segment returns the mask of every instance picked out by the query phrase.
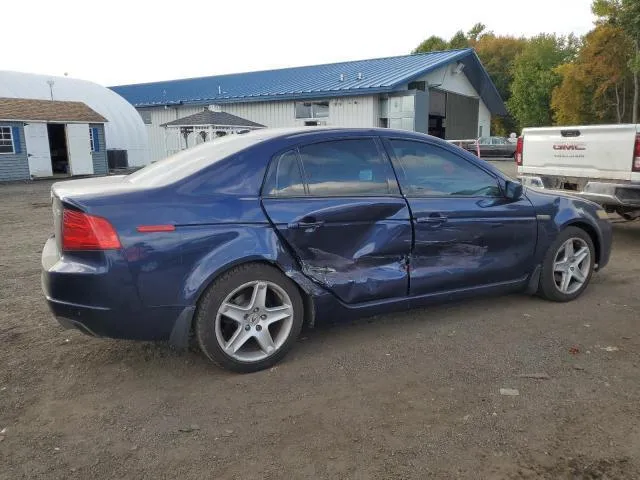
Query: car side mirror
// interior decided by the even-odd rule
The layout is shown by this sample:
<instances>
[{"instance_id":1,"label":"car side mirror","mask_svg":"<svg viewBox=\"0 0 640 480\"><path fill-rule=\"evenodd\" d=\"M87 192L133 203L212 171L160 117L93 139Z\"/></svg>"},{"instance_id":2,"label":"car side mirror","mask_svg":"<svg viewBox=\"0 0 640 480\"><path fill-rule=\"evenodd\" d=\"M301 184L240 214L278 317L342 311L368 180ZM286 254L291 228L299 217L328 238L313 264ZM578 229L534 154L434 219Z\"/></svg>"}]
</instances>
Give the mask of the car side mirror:
<instances>
[{"instance_id":1,"label":"car side mirror","mask_svg":"<svg viewBox=\"0 0 640 480\"><path fill-rule=\"evenodd\" d=\"M522 197L523 193L523 188L522 183L510 180L507 180L505 184L505 195L509 200L516 201Z\"/></svg>"}]
</instances>

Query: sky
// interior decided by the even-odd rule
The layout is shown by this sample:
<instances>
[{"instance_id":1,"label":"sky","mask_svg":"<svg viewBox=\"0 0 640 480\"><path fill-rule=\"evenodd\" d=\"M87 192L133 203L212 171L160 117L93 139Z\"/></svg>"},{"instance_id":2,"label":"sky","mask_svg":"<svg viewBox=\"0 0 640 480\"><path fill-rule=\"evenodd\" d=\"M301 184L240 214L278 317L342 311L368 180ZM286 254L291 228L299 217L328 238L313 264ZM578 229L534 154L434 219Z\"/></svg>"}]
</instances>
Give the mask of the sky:
<instances>
[{"instance_id":1,"label":"sky","mask_svg":"<svg viewBox=\"0 0 640 480\"><path fill-rule=\"evenodd\" d=\"M478 21L495 33L530 36L543 32L562 34L584 34L594 26L590 9L591 0L449 0L438 2L431 0L376 1L344 0L293 1L287 0L238 1L202 0L99 0L95 1L49 0L4 1L1 16L12 21L2 23L2 35L6 42L0 61L0 69L80 78L93 81L107 86L363 59L407 54L429 35L438 35L447 39L460 29L467 31Z\"/></svg>"}]
</instances>

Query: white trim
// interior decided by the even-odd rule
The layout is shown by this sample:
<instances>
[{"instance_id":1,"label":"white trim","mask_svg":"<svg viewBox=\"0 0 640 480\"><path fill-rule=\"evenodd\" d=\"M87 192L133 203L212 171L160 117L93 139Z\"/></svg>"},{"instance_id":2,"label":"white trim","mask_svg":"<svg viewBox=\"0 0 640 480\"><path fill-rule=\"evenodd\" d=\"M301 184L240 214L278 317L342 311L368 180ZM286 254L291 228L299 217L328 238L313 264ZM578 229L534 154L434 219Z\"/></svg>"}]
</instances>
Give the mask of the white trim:
<instances>
[{"instance_id":1,"label":"white trim","mask_svg":"<svg viewBox=\"0 0 640 480\"><path fill-rule=\"evenodd\" d=\"M11 146L12 151L10 152L0 152L0 155L14 155L16 154L13 133L13 126L9 125L0 125L0 129L3 128L7 128L9 131Z\"/></svg>"}]
</instances>

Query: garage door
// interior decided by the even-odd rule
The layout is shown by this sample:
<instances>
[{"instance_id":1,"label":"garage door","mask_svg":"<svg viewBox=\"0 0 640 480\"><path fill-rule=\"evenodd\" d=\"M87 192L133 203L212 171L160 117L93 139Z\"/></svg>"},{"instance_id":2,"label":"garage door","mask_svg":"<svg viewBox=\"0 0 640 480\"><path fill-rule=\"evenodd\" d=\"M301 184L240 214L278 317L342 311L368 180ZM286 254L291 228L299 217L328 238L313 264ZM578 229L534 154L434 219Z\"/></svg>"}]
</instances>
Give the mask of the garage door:
<instances>
[{"instance_id":1,"label":"garage door","mask_svg":"<svg viewBox=\"0 0 640 480\"><path fill-rule=\"evenodd\" d=\"M479 99L465 96L452 93L447 93L445 139L476 139L478 134Z\"/></svg>"}]
</instances>

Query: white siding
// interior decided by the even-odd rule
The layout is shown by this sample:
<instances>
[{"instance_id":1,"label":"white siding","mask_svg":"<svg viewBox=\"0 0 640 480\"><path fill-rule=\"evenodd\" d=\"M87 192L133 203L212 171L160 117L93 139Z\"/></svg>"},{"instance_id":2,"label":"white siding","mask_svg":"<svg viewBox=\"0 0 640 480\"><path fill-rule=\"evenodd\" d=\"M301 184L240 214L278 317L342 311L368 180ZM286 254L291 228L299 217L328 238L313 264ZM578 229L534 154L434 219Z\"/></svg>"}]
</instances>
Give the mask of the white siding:
<instances>
[{"instance_id":1,"label":"white siding","mask_svg":"<svg viewBox=\"0 0 640 480\"><path fill-rule=\"evenodd\" d=\"M151 112L151 125L146 125L149 138L151 161L157 161L184 147L184 141L180 136L177 129L165 129L159 125L202 111L204 106L191 107L187 106L165 108L157 107L143 109ZM304 126L305 119L295 119L295 101L272 101L268 102L236 103L210 106L212 110L223 111L264 125L271 128ZM374 127L378 126L379 108L379 101L377 96L358 96L329 99L329 118L317 119L328 126L357 127Z\"/></svg>"},{"instance_id":2,"label":"white siding","mask_svg":"<svg viewBox=\"0 0 640 480\"><path fill-rule=\"evenodd\" d=\"M303 126L305 119L295 119L295 101L280 101L278 102L264 102L240 103L217 105L215 109L245 118L272 128L284 127ZM378 96L358 96L356 97L340 97L329 100L329 118L318 119L327 125L346 127L370 127L377 126L378 118Z\"/></svg>"},{"instance_id":3,"label":"white siding","mask_svg":"<svg viewBox=\"0 0 640 480\"><path fill-rule=\"evenodd\" d=\"M482 136L490 136L491 118L491 114L489 110L484 103L481 98L479 104L479 137L480 135L480 127L482 127Z\"/></svg>"},{"instance_id":4,"label":"white siding","mask_svg":"<svg viewBox=\"0 0 640 480\"><path fill-rule=\"evenodd\" d=\"M151 162L162 159L182 149L184 142L181 137L178 129L166 129L160 126L171 121L202 111L206 107L200 106L195 107L187 106L180 106L178 107L155 107L151 109L144 109L151 112L151 124L145 125L148 134L150 157Z\"/></svg>"}]
</instances>

